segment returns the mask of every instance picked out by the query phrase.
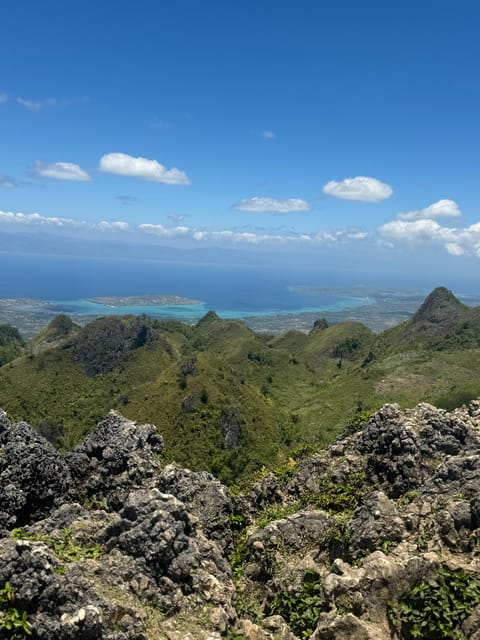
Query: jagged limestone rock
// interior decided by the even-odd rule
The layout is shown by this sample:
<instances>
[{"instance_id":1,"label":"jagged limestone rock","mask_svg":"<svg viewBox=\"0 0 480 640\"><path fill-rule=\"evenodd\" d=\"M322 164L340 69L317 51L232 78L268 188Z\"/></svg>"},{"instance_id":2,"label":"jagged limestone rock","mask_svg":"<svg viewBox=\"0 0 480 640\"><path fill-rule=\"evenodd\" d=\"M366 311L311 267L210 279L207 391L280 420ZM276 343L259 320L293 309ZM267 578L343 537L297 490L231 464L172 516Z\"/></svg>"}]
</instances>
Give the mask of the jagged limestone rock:
<instances>
[{"instance_id":1,"label":"jagged limestone rock","mask_svg":"<svg viewBox=\"0 0 480 640\"><path fill-rule=\"evenodd\" d=\"M464 571L474 581L480 578L480 403L448 413L425 404L408 411L388 404L371 417L363 429L292 467L283 479L269 473L236 499L210 473L190 471L173 464L162 467L159 457L164 442L152 425L138 425L113 411L71 454L62 455L25 423L12 424L0 411L0 499L2 529L0 533L0 592L9 586L12 594L0 601L0 614L14 601L18 615L25 613L36 640L218 640L230 636L261 640L333 639L378 640L391 637L392 629L387 614L390 601L400 600L419 583L433 584L438 571ZM467 640L477 640L480 636L479 609L470 607L457 622Z\"/></svg>"}]
</instances>

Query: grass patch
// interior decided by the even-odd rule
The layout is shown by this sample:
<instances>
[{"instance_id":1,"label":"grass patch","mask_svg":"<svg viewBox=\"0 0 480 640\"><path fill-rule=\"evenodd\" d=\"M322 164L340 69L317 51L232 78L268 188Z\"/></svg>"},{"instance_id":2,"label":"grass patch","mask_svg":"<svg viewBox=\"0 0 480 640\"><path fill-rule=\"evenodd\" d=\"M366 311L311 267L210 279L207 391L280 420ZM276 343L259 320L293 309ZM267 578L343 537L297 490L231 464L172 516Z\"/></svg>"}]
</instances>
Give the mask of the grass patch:
<instances>
[{"instance_id":1,"label":"grass patch","mask_svg":"<svg viewBox=\"0 0 480 640\"><path fill-rule=\"evenodd\" d=\"M95 559L104 556L104 548L99 544L93 544L79 545L73 539L73 532L71 528L62 529L61 536L57 537L40 534L31 534L20 528L16 528L10 533L13 539L27 540L31 541L42 542L55 552L58 557L66 562L75 562L81 560L90 558Z\"/></svg>"}]
</instances>

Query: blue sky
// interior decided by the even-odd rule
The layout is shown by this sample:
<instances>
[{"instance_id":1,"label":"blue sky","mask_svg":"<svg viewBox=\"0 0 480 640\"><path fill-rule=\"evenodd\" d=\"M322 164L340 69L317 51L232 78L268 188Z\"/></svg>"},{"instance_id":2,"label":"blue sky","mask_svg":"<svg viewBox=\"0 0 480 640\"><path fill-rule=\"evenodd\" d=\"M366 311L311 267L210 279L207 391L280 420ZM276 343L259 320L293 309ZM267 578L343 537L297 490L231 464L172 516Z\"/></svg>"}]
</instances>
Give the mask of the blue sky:
<instances>
[{"instance_id":1,"label":"blue sky","mask_svg":"<svg viewBox=\"0 0 480 640\"><path fill-rule=\"evenodd\" d=\"M0 228L4 249L23 233L35 233L39 252L49 235L75 237L102 243L196 248L209 247L281 254L338 255L374 264L408 264L434 269L475 269L480 255L479 37L480 8L475 1L365 1L272 0L256 1L114 1L5 0L2 4L0 35Z\"/></svg>"}]
</instances>

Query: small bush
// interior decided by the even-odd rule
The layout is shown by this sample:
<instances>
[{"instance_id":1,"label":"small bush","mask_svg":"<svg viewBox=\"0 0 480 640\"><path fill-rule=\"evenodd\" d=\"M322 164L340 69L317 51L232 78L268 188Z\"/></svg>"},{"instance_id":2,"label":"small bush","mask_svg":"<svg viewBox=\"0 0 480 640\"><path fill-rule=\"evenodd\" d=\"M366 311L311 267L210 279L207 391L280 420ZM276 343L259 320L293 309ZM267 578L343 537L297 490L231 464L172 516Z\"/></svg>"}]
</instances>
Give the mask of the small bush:
<instances>
[{"instance_id":1,"label":"small bush","mask_svg":"<svg viewBox=\"0 0 480 640\"><path fill-rule=\"evenodd\" d=\"M29 624L26 611L19 611L15 606L15 595L9 582L6 582L0 592L0 637L10 640L22 640L32 634L31 625Z\"/></svg>"},{"instance_id":2,"label":"small bush","mask_svg":"<svg viewBox=\"0 0 480 640\"><path fill-rule=\"evenodd\" d=\"M398 601L391 602L388 606L388 618L401 637L407 640L418 638L425 640L438 640L442 639L463 640L465 637L460 628L464 619L471 614L480 601L480 579L468 574L462 570L450 571L440 568L435 579L419 583L415 586Z\"/></svg>"},{"instance_id":3,"label":"small bush","mask_svg":"<svg viewBox=\"0 0 480 640\"><path fill-rule=\"evenodd\" d=\"M299 589L285 589L279 592L272 602L271 609L272 613L281 615L295 634L303 640L308 639L314 631L318 623L319 617L324 605L324 601L322 583L320 575L315 571L311 570L307 570Z\"/></svg>"}]
</instances>

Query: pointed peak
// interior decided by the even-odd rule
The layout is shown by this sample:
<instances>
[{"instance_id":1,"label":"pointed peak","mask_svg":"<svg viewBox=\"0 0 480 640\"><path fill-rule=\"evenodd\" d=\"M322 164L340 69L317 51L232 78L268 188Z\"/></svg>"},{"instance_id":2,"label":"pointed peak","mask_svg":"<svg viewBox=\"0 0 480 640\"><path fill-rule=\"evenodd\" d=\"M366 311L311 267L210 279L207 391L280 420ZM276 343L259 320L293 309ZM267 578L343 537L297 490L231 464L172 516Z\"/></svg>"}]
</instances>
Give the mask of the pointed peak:
<instances>
[{"instance_id":1,"label":"pointed peak","mask_svg":"<svg viewBox=\"0 0 480 640\"><path fill-rule=\"evenodd\" d=\"M199 327L205 326L213 323L221 321L220 317L213 310L209 310L197 323L196 326Z\"/></svg>"},{"instance_id":2,"label":"pointed peak","mask_svg":"<svg viewBox=\"0 0 480 640\"><path fill-rule=\"evenodd\" d=\"M460 302L450 290L444 287L437 287L429 294L412 318L412 320L427 320L431 322L438 322L447 319L448 315L457 314L462 310L468 308Z\"/></svg>"},{"instance_id":3,"label":"pointed peak","mask_svg":"<svg viewBox=\"0 0 480 640\"><path fill-rule=\"evenodd\" d=\"M323 331L329 327L328 323L325 318L316 319L311 330L310 333Z\"/></svg>"},{"instance_id":4,"label":"pointed peak","mask_svg":"<svg viewBox=\"0 0 480 640\"><path fill-rule=\"evenodd\" d=\"M443 286L439 286L432 290L425 300L425 304L427 301L440 302L448 302L448 301L461 304L460 302L452 292L452 291Z\"/></svg>"},{"instance_id":5,"label":"pointed peak","mask_svg":"<svg viewBox=\"0 0 480 640\"><path fill-rule=\"evenodd\" d=\"M69 316L64 314L60 314L55 317L49 324L46 329L49 334L59 337L67 335L74 330L78 330L79 326L75 324Z\"/></svg>"}]
</instances>

